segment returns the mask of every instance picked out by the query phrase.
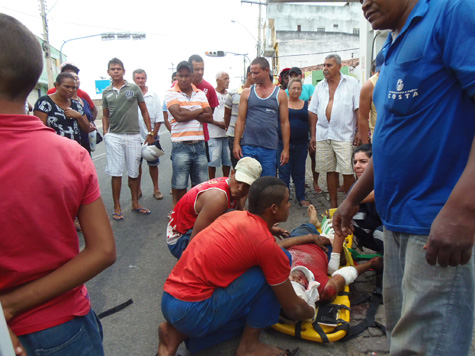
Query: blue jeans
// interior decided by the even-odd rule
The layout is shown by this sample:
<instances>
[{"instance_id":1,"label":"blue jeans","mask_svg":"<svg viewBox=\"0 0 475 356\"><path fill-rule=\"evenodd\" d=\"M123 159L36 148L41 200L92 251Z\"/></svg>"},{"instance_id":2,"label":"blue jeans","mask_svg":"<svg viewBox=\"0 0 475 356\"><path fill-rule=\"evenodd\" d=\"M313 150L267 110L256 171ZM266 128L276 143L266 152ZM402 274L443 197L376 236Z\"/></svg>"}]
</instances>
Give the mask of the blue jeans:
<instances>
[{"instance_id":1,"label":"blue jeans","mask_svg":"<svg viewBox=\"0 0 475 356\"><path fill-rule=\"evenodd\" d=\"M163 293L162 302L162 312L166 320L181 332L188 336L186 344L191 353L195 353L236 336L241 335L246 325L253 328L262 329L278 322L280 308L280 304L259 267L252 267L225 288L217 288L211 297L205 300L197 302L187 302L176 299L166 292ZM291 262L291 255L284 250L289 258Z\"/></svg>"},{"instance_id":2,"label":"blue jeans","mask_svg":"<svg viewBox=\"0 0 475 356\"><path fill-rule=\"evenodd\" d=\"M173 256L177 258L178 259L180 259L182 254L188 245L190 241L190 239L193 229L190 229L184 234L180 237L177 239L176 244L170 245L172 244L168 244L168 247Z\"/></svg>"},{"instance_id":3,"label":"blue jeans","mask_svg":"<svg viewBox=\"0 0 475 356\"><path fill-rule=\"evenodd\" d=\"M387 333L390 344L390 352L391 356L408 355L438 355L442 356L457 355L468 355L472 339L474 319L474 297L475 259L473 254L469 263L463 266L442 268L438 265L432 266L426 262L424 246L427 241L428 236L402 234L384 230L384 247L385 253L384 260L383 291Z\"/></svg>"},{"instance_id":4,"label":"blue jeans","mask_svg":"<svg viewBox=\"0 0 475 356\"><path fill-rule=\"evenodd\" d=\"M320 235L320 233L314 225L310 223L305 223L296 228L291 231L289 237L301 236L304 235L309 234L313 234ZM326 253L329 261L331 259L332 245L326 245L328 252Z\"/></svg>"},{"instance_id":5,"label":"blue jeans","mask_svg":"<svg viewBox=\"0 0 475 356\"><path fill-rule=\"evenodd\" d=\"M269 149L262 147L252 146L246 145L242 147L242 151L243 157L251 157L256 159L262 165L262 170L261 177L266 176L276 176L276 150Z\"/></svg>"},{"instance_id":6,"label":"blue jeans","mask_svg":"<svg viewBox=\"0 0 475 356\"><path fill-rule=\"evenodd\" d=\"M206 154L206 150L204 141L199 141L196 143L190 144L182 142L172 142L172 165L173 169L172 182L172 188L177 189L186 189L188 186L188 178L190 175L192 187L208 180L208 171L207 166L208 162Z\"/></svg>"},{"instance_id":7,"label":"blue jeans","mask_svg":"<svg viewBox=\"0 0 475 356\"><path fill-rule=\"evenodd\" d=\"M290 188L290 175L292 179L295 185L295 190L297 201L301 201L305 200L305 180L306 160L308 152L308 143L306 142L298 145L290 144L289 149L289 161L285 165L279 166L279 178ZM279 141L276 159L279 160L283 147L283 143Z\"/></svg>"},{"instance_id":8,"label":"blue jeans","mask_svg":"<svg viewBox=\"0 0 475 356\"><path fill-rule=\"evenodd\" d=\"M76 317L68 322L41 331L19 336L20 341L23 345L28 355L45 356L68 356L72 355L77 356L87 356L104 355L102 344L103 335L102 330L102 325L92 309L87 315L80 317Z\"/></svg>"}]
</instances>

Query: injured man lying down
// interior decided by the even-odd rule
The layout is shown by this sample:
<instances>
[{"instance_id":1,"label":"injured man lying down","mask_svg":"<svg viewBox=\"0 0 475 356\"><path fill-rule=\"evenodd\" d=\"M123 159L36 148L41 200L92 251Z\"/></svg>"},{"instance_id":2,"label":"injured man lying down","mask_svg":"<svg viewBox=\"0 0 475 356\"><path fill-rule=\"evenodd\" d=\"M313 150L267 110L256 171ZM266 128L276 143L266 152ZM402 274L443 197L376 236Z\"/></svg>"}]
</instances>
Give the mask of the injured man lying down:
<instances>
[{"instance_id":1,"label":"injured man lying down","mask_svg":"<svg viewBox=\"0 0 475 356\"><path fill-rule=\"evenodd\" d=\"M382 270L383 261L381 257L375 257L366 263L355 266L349 266L339 269L340 263L340 254L343 249L343 239L335 236L333 243L327 238L319 234L318 229L320 225L315 207L311 204L308 208L309 222L298 227L292 231L289 237L278 242L280 246L286 249L292 256L291 274L289 278L297 295L304 299L310 306L315 307L316 302L325 303L330 303L337 297L338 293L351 283L361 274L370 269Z\"/></svg>"}]
</instances>

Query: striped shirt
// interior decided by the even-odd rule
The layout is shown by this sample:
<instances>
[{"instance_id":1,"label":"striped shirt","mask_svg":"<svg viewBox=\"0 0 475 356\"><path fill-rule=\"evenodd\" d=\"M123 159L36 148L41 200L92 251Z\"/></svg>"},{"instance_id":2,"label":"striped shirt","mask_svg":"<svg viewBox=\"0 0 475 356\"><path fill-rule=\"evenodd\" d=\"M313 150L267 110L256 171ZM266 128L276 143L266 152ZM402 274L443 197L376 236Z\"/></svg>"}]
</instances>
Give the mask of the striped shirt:
<instances>
[{"instance_id":1,"label":"striped shirt","mask_svg":"<svg viewBox=\"0 0 475 356\"><path fill-rule=\"evenodd\" d=\"M356 110L359 109L359 98L361 86L358 80L352 77L340 73L341 76L339 85L334 94L334 98L330 122L326 116L326 110L329 100L329 88L327 80L325 79L318 83L313 94L308 110L318 116L316 128L316 141L330 140L351 142L354 138L356 123Z\"/></svg>"},{"instance_id":2,"label":"striped shirt","mask_svg":"<svg viewBox=\"0 0 475 356\"><path fill-rule=\"evenodd\" d=\"M201 108L210 107L204 92L198 89L192 84L192 94L189 96L181 90L177 82L171 89L169 89L165 95L165 101L167 106L170 124L171 126L171 141L176 142L187 141L204 140L203 127L202 123L197 120L192 120L185 122L177 122L173 117L169 110L172 105L178 104L183 109L192 111Z\"/></svg>"}]
</instances>

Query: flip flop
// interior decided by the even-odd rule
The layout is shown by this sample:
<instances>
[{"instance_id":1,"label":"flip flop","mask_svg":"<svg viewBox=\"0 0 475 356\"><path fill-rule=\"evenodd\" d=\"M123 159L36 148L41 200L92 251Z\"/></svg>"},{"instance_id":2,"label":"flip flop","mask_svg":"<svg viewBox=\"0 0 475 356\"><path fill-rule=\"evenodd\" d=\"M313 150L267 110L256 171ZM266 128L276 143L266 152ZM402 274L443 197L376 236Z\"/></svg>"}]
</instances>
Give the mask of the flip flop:
<instances>
[{"instance_id":1,"label":"flip flop","mask_svg":"<svg viewBox=\"0 0 475 356\"><path fill-rule=\"evenodd\" d=\"M162 193L159 191L155 193L154 192L153 196L156 200L160 200L164 198Z\"/></svg>"},{"instance_id":2,"label":"flip flop","mask_svg":"<svg viewBox=\"0 0 475 356\"><path fill-rule=\"evenodd\" d=\"M300 355L300 348L298 347L291 351L288 349L285 350L278 355L279 356L296 356Z\"/></svg>"},{"instance_id":3,"label":"flip flop","mask_svg":"<svg viewBox=\"0 0 475 356\"><path fill-rule=\"evenodd\" d=\"M138 208L136 209L132 208L131 211L139 214L145 215L149 215L151 212L151 211L145 208L141 207L142 208Z\"/></svg>"},{"instance_id":4,"label":"flip flop","mask_svg":"<svg viewBox=\"0 0 475 356\"><path fill-rule=\"evenodd\" d=\"M124 220L124 216L123 216L122 212L118 213L113 213L112 216L113 220L117 221L121 221Z\"/></svg>"}]
</instances>

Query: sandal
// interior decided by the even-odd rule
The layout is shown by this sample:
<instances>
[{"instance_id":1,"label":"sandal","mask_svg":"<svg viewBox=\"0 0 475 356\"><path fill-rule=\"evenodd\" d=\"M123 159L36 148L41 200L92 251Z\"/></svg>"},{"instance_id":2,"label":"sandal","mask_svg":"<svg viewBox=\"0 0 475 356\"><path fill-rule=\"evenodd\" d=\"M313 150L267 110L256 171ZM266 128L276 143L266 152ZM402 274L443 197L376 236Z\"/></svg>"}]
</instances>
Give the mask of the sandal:
<instances>
[{"instance_id":1,"label":"sandal","mask_svg":"<svg viewBox=\"0 0 475 356\"><path fill-rule=\"evenodd\" d=\"M145 208L141 207L142 208L138 208L136 209L132 208L131 211L139 214L145 215L149 215L151 212L151 211Z\"/></svg>"},{"instance_id":2,"label":"sandal","mask_svg":"<svg viewBox=\"0 0 475 356\"><path fill-rule=\"evenodd\" d=\"M153 195L153 197L157 200L162 200L164 198L162 193L159 190L157 193L156 191Z\"/></svg>"},{"instance_id":3,"label":"sandal","mask_svg":"<svg viewBox=\"0 0 475 356\"><path fill-rule=\"evenodd\" d=\"M124 216L123 216L122 212L118 213L113 213L112 216L113 220L117 221L121 221L124 220Z\"/></svg>"}]
</instances>

